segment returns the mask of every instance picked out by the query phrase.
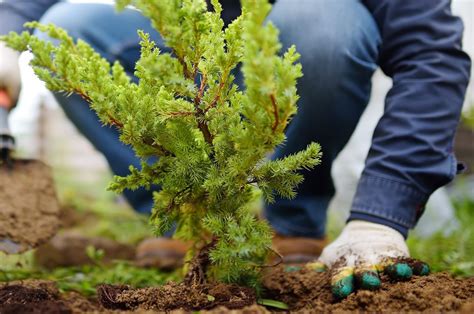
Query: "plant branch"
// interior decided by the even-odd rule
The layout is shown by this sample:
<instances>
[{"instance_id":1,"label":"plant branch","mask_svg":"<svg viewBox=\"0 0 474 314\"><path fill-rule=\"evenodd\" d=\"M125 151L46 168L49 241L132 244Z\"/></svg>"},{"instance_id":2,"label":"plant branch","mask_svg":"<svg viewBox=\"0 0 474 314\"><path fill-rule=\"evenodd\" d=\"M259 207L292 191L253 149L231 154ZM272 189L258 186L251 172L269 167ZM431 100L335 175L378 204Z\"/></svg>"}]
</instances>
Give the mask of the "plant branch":
<instances>
[{"instance_id":1,"label":"plant branch","mask_svg":"<svg viewBox=\"0 0 474 314\"><path fill-rule=\"evenodd\" d=\"M208 105L204 111L206 113L212 108L216 107L217 104L220 99L220 95L225 84L225 81L221 81L218 88L217 92L212 102Z\"/></svg>"},{"instance_id":2,"label":"plant branch","mask_svg":"<svg viewBox=\"0 0 474 314\"><path fill-rule=\"evenodd\" d=\"M272 127L272 131L275 132L278 126L279 122L279 116L277 103L275 95L273 94L274 93L270 94L270 97L273 109L274 119L274 123Z\"/></svg>"},{"instance_id":3,"label":"plant branch","mask_svg":"<svg viewBox=\"0 0 474 314\"><path fill-rule=\"evenodd\" d=\"M213 138L213 137L205 120L205 113L200 107L201 102L204 92L207 80L206 76L204 75L201 80L200 88L199 89L198 93L194 99L194 104L196 112L195 111L196 120L197 118L198 127L202 133L206 142L210 145L212 146Z\"/></svg>"},{"instance_id":4,"label":"plant branch","mask_svg":"<svg viewBox=\"0 0 474 314\"><path fill-rule=\"evenodd\" d=\"M283 263L283 259L284 260L282 255L272 248L268 246L267 245L267 249L271 252L275 254L278 258L278 261L274 262L273 264L269 264L255 265L256 267L265 268L275 267Z\"/></svg>"},{"instance_id":5,"label":"plant branch","mask_svg":"<svg viewBox=\"0 0 474 314\"><path fill-rule=\"evenodd\" d=\"M142 142L147 145L156 149L159 155L162 156L168 156L175 157L175 155L170 151L166 149L161 145L156 143L155 142L152 138L146 137L148 138L144 138Z\"/></svg>"},{"instance_id":6,"label":"plant branch","mask_svg":"<svg viewBox=\"0 0 474 314\"><path fill-rule=\"evenodd\" d=\"M192 185L190 185L180 191L177 192L172 198L170 202L167 207L167 210L170 211L176 204L176 199L185 193L189 190L191 189Z\"/></svg>"},{"instance_id":7,"label":"plant branch","mask_svg":"<svg viewBox=\"0 0 474 314\"><path fill-rule=\"evenodd\" d=\"M178 54L174 48L173 51L173 52L176 57L178 61L182 66L183 68L183 72L186 78L191 79L193 79L193 73L189 70L185 61L183 57Z\"/></svg>"},{"instance_id":8,"label":"plant branch","mask_svg":"<svg viewBox=\"0 0 474 314\"><path fill-rule=\"evenodd\" d=\"M196 108L200 105L204 92L206 85L207 81L207 77L204 75L203 74L201 81L198 93L195 98L194 100L194 104Z\"/></svg>"},{"instance_id":9,"label":"plant branch","mask_svg":"<svg viewBox=\"0 0 474 314\"><path fill-rule=\"evenodd\" d=\"M73 92L77 94L87 102L90 104L94 101L82 90L71 86L73 86L67 78L64 78L64 79L68 85L72 87L72 90ZM107 116L111 125L113 125L119 128L123 128L123 123L114 118L110 113L107 113Z\"/></svg>"},{"instance_id":10,"label":"plant branch","mask_svg":"<svg viewBox=\"0 0 474 314\"><path fill-rule=\"evenodd\" d=\"M174 112L169 112L165 114L171 117L179 117L190 116L195 115L195 112L189 111L178 111Z\"/></svg>"},{"instance_id":11,"label":"plant branch","mask_svg":"<svg viewBox=\"0 0 474 314\"><path fill-rule=\"evenodd\" d=\"M155 143L153 139L149 138L143 138L143 143L147 145L152 147L157 150L159 155L162 156L173 156L175 155L171 152L167 150L161 145ZM77 94L86 101L90 104L91 102L92 104L92 99L83 91L77 88L73 88L73 92ZM107 113L107 115L111 124L119 128L123 128L123 123L117 120L109 113ZM71 87L72 85L66 78L65 80Z\"/></svg>"}]
</instances>

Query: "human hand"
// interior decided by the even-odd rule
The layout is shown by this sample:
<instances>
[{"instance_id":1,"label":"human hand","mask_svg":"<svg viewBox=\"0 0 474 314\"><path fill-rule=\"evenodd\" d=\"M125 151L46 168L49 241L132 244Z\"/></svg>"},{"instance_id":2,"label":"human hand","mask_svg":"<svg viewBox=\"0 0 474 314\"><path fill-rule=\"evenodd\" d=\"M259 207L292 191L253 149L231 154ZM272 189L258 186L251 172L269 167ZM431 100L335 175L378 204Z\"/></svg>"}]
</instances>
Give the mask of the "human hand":
<instances>
[{"instance_id":1,"label":"human hand","mask_svg":"<svg viewBox=\"0 0 474 314\"><path fill-rule=\"evenodd\" d=\"M357 289L373 290L378 289L381 285L379 273L385 273L394 281L408 280L413 275L427 275L430 271L429 266L422 262L409 258L409 252L403 237L398 231L384 225L362 221L354 220L347 224L337 239L325 248L317 261L306 265L308 268L318 271L323 271L330 268L332 272L331 286L333 295L339 299L345 298Z\"/></svg>"},{"instance_id":2,"label":"human hand","mask_svg":"<svg viewBox=\"0 0 474 314\"><path fill-rule=\"evenodd\" d=\"M20 76L20 72L18 64L19 53L6 46L3 42L0 42L0 90L4 90L8 97L4 99L0 99L0 106L5 107L7 109L11 109L17 101L19 96L21 81Z\"/></svg>"},{"instance_id":3,"label":"human hand","mask_svg":"<svg viewBox=\"0 0 474 314\"><path fill-rule=\"evenodd\" d=\"M0 89L0 165L5 164L11 168L12 166L11 151L14 149L15 143L13 136L12 136L9 128L8 121L9 110L12 106L12 103L11 99L5 90Z\"/></svg>"},{"instance_id":4,"label":"human hand","mask_svg":"<svg viewBox=\"0 0 474 314\"><path fill-rule=\"evenodd\" d=\"M6 90L2 89L0 89L0 108L2 108L6 110L8 110L13 106L13 102Z\"/></svg>"}]
</instances>

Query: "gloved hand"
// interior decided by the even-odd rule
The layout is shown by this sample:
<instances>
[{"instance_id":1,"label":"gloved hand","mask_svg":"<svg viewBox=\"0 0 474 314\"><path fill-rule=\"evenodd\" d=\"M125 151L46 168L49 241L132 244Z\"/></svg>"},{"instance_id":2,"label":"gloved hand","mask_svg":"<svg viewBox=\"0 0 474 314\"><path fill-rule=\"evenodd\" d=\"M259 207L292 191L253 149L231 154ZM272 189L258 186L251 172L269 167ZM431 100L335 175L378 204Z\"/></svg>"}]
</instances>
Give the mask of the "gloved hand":
<instances>
[{"instance_id":1,"label":"gloved hand","mask_svg":"<svg viewBox=\"0 0 474 314\"><path fill-rule=\"evenodd\" d=\"M21 81L20 76L20 72L18 64L19 53L6 46L3 42L0 42L0 90L5 90L8 94L9 98L11 101L10 107L14 105L17 101L19 96Z\"/></svg>"},{"instance_id":2,"label":"gloved hand","mask_svg":"<svg viewBox=\"0 0 474 314\"><path fill-rule=\"evenodd\" d=\"M336 298L341 299L346 297L357 289L375 290L381 286L379 272L384 272L394 281L408 280L412 275L427 275L430 271L427 264L409 258L409 251L402 235L394 229L384 225L363 221L354 220L347 224L338 238L324 249L318 261L307 264L308 268L318 271L323 271L328 268L332 271L331 285L333 294Z\"/></svg>"}]
</instances>

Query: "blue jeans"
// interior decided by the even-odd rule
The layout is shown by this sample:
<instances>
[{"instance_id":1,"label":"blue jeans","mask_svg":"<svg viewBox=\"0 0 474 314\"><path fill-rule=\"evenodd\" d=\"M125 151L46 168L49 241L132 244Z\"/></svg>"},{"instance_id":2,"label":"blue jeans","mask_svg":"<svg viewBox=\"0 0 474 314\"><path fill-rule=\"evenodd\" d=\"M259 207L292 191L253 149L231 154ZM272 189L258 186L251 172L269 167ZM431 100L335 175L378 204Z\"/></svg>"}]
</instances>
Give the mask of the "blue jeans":
<instances>
[{"instance_id":1,"label":"blue jeans","mask_svg":"<svg viewBox=\"0 0 474 314\"><path fill-rule=\"evenodd\" d=\"M275 152L274 158L279 158L303 149L312 141L321 143L324 154L322 164L315 169L304 173L305 181L299 188L297 198L292 200L279 199L265 209L265 216L278 234L318 238L325 236L326 213L328 204L335 191L330 174L332 162L347 142L369 100L371 87L371 78L377 66L378 50L380 36L374 19L359 0L278 0L268 18L280 28L280 38L285 48L294 43L301 56L304 76L297 85L301 98L298 104L299 111L287 131L288 141ZM86 41L111 62L119 60L132 76L134 63L140 57L136 28L149 32L160 48L164 48L160 36L150 27L149 22L136 11L130 10L117 14L111 6L100 4L76 4L60 3L51 8L42 19L43 23L53 23L66 29L72 36ZM103 127L84 101L76 96L67 97L56 95L66 114L77 127L106 158L115 175L127 175L130 163L138 167L139 161L130 148L119 142L115 128ZM152 192L143 190L125 192L125 196L136 211L144 213L149 212L152 204Z\"/></svg>"}]
</instances>

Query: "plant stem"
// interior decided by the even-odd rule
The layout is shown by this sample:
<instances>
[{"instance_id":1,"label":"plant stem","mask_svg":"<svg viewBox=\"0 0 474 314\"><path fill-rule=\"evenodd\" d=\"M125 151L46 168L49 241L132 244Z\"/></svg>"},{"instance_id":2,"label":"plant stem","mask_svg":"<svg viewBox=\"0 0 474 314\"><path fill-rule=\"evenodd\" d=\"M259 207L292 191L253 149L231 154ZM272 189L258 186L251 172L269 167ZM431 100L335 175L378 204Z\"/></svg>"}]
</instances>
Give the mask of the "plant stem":
<instances>
[{"instance_id":1,"label":"plant stem","mask_svg":"<svg viewBox=\"0 0 474 314\"><path fill-rule=\"evenodd\" d=\"M199 285L203 284L207 282L206 274L209 266L211 262L209 254L212 249L217 245L217 238L213 238L211 242L202 247L199 251L193 258L190 263L190 268L184 279L184 283L193 286Z\"/></svg>"}]
</instances>

